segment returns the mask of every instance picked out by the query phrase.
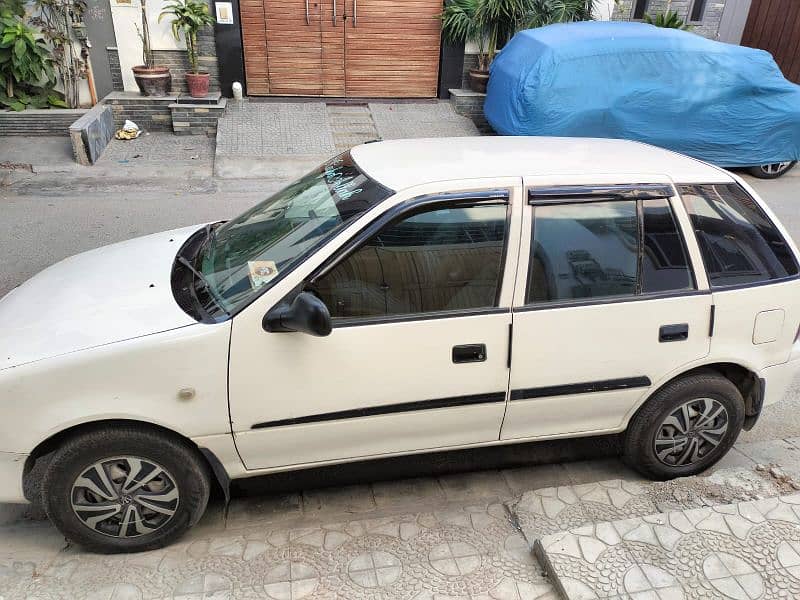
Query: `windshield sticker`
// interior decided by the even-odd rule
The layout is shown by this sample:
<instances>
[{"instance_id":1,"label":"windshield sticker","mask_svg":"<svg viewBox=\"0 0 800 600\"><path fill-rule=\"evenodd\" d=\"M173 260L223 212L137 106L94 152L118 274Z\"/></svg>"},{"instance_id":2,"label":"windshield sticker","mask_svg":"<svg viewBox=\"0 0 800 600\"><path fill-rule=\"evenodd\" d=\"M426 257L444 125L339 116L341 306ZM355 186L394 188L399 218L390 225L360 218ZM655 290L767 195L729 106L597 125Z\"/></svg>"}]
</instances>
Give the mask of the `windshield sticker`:
<instances>
[{"instance_id":1,"label":"windshield sticker","mask_svg":"<svg viewBox=\"0 0 800 600\"><path fill-rule=\"evenodd\" d=\"M363 193L363 188L360 187L352 189L348 189L353 185L354 180L359 179L359 172L353 172L353 169L347 169L351 174L346 173L342 159L336 159L325 165L324 173L325 181L335 194L341 199L346 200L357 194Z\"/></svg>"},{"instance_id":2,"label":"windshield sticker","mask_svg":"<svg viewBox=\"0 0 800 600\"><path fill-rule=\"evenodd\" d=\"M273 279L278 275L278 271L275 261L259 260L257 261L248 261L249 273L250 273L251 287L256 289L264 285Z\"/></svg>"}]
</instances>

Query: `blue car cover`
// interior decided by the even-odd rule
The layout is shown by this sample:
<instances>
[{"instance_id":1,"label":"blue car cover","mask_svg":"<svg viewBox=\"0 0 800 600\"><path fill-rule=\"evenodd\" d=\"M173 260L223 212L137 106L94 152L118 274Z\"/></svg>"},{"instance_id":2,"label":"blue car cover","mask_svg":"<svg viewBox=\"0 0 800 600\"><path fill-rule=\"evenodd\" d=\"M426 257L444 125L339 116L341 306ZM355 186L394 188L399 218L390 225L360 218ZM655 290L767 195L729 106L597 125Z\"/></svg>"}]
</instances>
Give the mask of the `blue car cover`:
<instances>
[{"instance_id":1,"label":"blue car cover","mask_svg":"<svg viewBox=\"0 0 800 600\"><path fill-rule=\"evenodd\" d=\"M552 25L517 33L492 63L484 111L489 124L501 135L517 135L618 138L637 140L673 150L725 167L758 165L800 159L800 87L785 79L769 52L713 41L692 33L633 22L582 22Z\"/></svg>"}]
</instances>

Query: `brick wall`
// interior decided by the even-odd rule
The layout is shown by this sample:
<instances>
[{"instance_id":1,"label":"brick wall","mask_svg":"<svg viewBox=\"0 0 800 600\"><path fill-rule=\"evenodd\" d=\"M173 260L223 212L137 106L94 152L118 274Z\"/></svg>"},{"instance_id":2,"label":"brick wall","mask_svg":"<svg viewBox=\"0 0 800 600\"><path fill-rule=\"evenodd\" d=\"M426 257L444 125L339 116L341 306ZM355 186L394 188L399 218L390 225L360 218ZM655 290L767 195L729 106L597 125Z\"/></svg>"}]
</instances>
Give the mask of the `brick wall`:
<instances>
[{"instance_id":1,"label":"brick wall","mask_svg":"<svg viewBox=\"0 0 800 600\"><path fill-rule=\"evenodd\" d=\"M725 5L725 0L707 0L702 22L696 23L690 23L693 32L711 39L716 39ZM672 11L676 11L681 18L687 21L694 0L649 0L646 12L653 16L666 10L668 5ZM620 0L616 5L613 15L614 20L630 20L635 0Z\"/></svg>"},{"instance_id":2,"label":"brick wall","mask_svg":"<svg viewBox=\"0 0 800 600\"><path fill-rule=\"evenodd\" d=\"M115 91L123 91L124 87L118 50L116 47L107 47L107 53L112 81L112 89Z\"/></svg>"},{"instance_id":3,"label":"brick wall","mask_svg":"<svg viewBox=\"0 0 800 600\"><path fill-rule=\"evenodd\" d=\"M7 136L69 136L69 126L86 113L87 109L29 109L21 112L7 111L0 111L0 137Z\"/></svg>"},{"instance_id":4,"label":"brick wall","mask_svg":"<svg viewBox=\"0 0 800 600\"><path fill-rule=\"evenodd\" d=\"M172 116L172 124L174 133L178 135L215 135L217 130L217 121L225 113L226 99L222 98L218 104L205 106L197 105L175 104L170 105Z\"/></svg>"},{"instance_id":5,"label":"brick wall","mask_svg":"<svg viewBox=\"0 0 800 600\"><path fill-rule=\"evenodd\" d=\"M105 103L109 105L113 112L115 127L120 128L126 119L133 121L144 131L172 131L172 115L169 106L177 101L177 97L171 97L157 98L140 96L136 93L124 92L114 92L105 98Z\"/></svg>"}]
</instances>

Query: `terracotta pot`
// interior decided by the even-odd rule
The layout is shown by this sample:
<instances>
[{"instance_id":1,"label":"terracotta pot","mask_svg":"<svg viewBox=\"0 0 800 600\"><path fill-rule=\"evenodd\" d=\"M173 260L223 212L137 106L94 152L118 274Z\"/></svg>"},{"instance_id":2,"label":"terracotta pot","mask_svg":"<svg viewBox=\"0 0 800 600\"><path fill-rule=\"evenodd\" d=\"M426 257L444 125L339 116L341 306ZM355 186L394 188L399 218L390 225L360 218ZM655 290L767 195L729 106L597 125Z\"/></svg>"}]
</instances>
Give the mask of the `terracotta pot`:
<instances>
[{"instance_id":1,"label":"terracotta pot","mask_svg":"<svg viewBox=\"0 0 800 600\"><path fill-rule=\"evenodd\" d=\"M169 94L171 87L171 75L168 67L160 66L148 67L142 65L132 67L135 79L139 88L141 95L146 96L165 96Z\"/></svg>"},{"instance_id":2,"label":"terracotta pot","mask_svg":"<svg viewBox=\"0 0 800 600\"><path fill-rule=\"evenodd\" d=\"M209 89L210 75L207 73L186 73L186 80L190 96L196 98L202 98L207 96Z\"/></svg>"},{"instance_id":3,"label":"terracotta pot","mask_svg":"<svg viewBox=\"0 0 800 600\"><path fill-rule=\"evenodd\" d=\"M480 93L486 93L487 85L489 77L489 72L476 69L470 69L469 72L470 86L473 91Z\"/></svg>"}]
</instances>

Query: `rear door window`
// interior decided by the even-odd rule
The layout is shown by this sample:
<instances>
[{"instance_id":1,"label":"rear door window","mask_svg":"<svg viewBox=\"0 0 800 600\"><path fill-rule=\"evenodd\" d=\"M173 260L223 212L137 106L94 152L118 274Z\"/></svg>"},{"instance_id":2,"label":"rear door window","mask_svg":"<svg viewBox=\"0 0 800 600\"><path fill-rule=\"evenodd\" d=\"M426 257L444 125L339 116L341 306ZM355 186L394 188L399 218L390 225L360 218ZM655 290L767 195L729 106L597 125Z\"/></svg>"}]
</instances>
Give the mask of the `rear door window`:
<instances>
[{"instance_id":1,"label":"rear door window","mask_svg":"<svg viewBox=\"0 0 800 600\"><path fill-rule=\"evenodd\" d=\"M641 295L694 289L694 281L683 242L667 199L646 199L569 203L535 206L533 236L528 278L527 303L566 302L579 300L632 297Z\"/></svg>"},{"instance_id":2,"label":"rear door window","mask_svg":"<svg viewBox=\"0 0 800 600\"><path fill-rule=\"evenodd\" d=\"M679 190L695 231L702 256L712 287L739 285L776 280L797 275L798 267L789 245L763 210L747 192L737 184L705 184L701 185L678 185Z\"/></svg>"}]
</instances>

